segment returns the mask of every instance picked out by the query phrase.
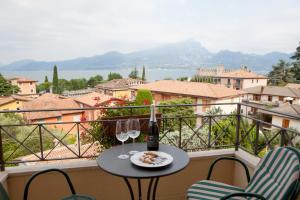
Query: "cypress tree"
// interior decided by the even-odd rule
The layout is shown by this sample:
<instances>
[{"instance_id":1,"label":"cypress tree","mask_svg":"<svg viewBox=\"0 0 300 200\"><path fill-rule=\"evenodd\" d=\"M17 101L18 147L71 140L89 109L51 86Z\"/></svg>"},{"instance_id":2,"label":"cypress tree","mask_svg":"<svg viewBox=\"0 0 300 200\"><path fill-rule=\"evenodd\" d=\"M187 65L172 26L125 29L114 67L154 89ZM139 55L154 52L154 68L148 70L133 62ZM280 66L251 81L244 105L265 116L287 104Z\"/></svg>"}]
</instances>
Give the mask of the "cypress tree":
<instances>
[{"instance_id":1,"label":"cypress tree","mask_svg":"<svg viewBox=\"0 0 300 200\"><path fill-rule=\"evenodd\" d=\"M44 81L45 91L47 92L51 92L49 91L50 87L50 84L48 80L48 78L46 75Z\"/></svg>"},{"instance_id":2,"label":"cypress tree","mask_svg":"<svg viewBox=\"0 0 300 200\"><path fill-rule=\"evenodd\" d=\"M145 66L143 66L142 75L142 80L145 81L146 80L145 77Z\"/></svg>"},{"instance_id":3,"label":"cypress tree","mask_svg":"<svg viewBox=\"0 0 300 200\"><path fill-rule=\"evenodd\" d=\"M53 74L53 80L52 84L53 84L52 88L52 92L55 94L58 94L59 93L58 86L58 76L57 67L58 66L54 65Z\"/></svg>"}]
</instances>

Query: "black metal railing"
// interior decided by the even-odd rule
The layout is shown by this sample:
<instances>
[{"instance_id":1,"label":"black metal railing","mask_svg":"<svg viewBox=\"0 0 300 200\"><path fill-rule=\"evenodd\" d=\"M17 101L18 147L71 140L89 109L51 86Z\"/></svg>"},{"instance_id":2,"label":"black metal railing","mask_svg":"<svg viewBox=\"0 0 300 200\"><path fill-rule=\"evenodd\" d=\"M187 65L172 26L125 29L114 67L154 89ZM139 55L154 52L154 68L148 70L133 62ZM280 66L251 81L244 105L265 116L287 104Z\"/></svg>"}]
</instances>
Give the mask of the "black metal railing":
<instances>
[{"instance_id":1,"label":"black metal railing","mask_svg":"<svg viewBox=\"0 0 300 200\"><path fill-rule=\"evenodd\" d=\"M54 161L76 159L92 159L98 156L101 151L106 148L117 143L113 133L116 121L122 119L133 118L140 118L142 136L139 138L142 142L147 131L147 127L149 116L147 116L147 110L150 106L128 106L126 107L104 107L69 109L21 110L11 111L0 111L0 116L6 120L5 116L14 115L14 117L19 119L18 123L11 121L0 121L0 158L1 170L4 170L5 166L15 165L23 163L29 164L44 161ZM298 138L300 134L297 129L285 128L262 119L259 115L255 116L242 112L246 108L253 108L296 121L300 122L300 118L294 115L272 112L270 110L243 103L220 103L218 104L195 104L173 105L161 105L157 106L160 114L157 116L160 129L160 142L176 146L187 151L192 151L228 148L242 149L257 156L262 156L269 149L279 146L289 145L294 146L298 146ZM59 111L78 111L89 112L93 111L102 113L98 119L92 120L53 122L46 121L38 123L34 121L29 122L22 119L27 113L56 112ZM107 116L103 114L113 110L118 110L120 115ZM143 109L146 114L138 112ZM173 112L165 109L173 108ZM224 107L223 112L218 109ZM207 112L203 112L206 108Z\"/></svg>"}]
</instances>

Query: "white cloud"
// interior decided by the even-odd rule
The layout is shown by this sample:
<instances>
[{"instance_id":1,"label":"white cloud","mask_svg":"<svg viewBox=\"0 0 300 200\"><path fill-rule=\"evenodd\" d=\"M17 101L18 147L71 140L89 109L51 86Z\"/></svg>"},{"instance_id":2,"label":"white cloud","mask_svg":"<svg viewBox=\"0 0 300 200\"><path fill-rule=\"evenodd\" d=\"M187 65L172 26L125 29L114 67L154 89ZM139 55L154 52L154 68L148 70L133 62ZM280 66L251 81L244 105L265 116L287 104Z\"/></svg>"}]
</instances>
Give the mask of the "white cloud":
<instances>
[{"instance_id":1,"label":"white cloud","mask_svg":"<svg viewBox=\"0 0 300 200\"><path fill-rule=\"evenodd\" d=\"M300 6L297 0L288 0L284 1L278 0L247 0L243 1L237 0L203 0L199 1L195 0L130 0L126 1L120 0L112 0L108 1L100 0L45 0L41 1L31 0L1 0L0 15L0 62L8 62L20 59L31 58L45 60L54 60L99 54L112 50L117 50L125 52L149 48L165 43L175 42L191 38L198 40L211 51L217 51L223 49L229 49L238 51L262 53L270 51L281 51L290 52L294 50L298 42L300 33L300 11Z\"/></svg>"}]
</instances>

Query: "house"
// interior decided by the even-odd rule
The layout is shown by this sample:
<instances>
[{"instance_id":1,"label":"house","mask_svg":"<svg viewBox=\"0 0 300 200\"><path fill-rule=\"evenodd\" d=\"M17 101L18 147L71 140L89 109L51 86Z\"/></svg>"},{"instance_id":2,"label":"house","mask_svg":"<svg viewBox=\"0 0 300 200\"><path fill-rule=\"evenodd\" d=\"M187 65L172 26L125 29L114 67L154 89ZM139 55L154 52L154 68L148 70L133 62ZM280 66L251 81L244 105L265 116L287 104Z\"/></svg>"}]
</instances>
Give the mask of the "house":
<instances>
[{"instance_id":1,"label":"house","mask_svg":"<svg viewBox=\"0 0 300 200\"><path fill-rule=\"evenodd\" d=\"M296 104L284 103L283 105L276 107L275 107L268 109L270 111L260 110L259 112L264 120L265 121L271 123L280 127L295 129L295 130L300 131L300 123L299 118L300 120L300 105ZM268 127L271 128L276 128L274 127Z\"/></svg>"},{"instance_id":2,"label":"house","mask_svg":"<svg viewBox=\"0 0 300 200\"><path fill-rule=\"evenodd\" d=\"M300 90L293 88L288 87L272 86L259 86L255 87L249 88L243 90L245 93L243 100L244 98L244 100L260 102L267 103L282 103L289 102L294 104L296 103L300 103Z\"/></svg>"},{"instance_id":3,"label":"house","mask_svg":"<svg viewBox=\"0 0 300 200\"><path fill-rule=\"evenodd\" d=\"M200 69L198 71L198 76L208 77L212 77L213 79L215 84L219 85L223 85L229 88L232 88L237 90L241 90L252 87L259 86L266 86L267 84L267 80L268 80L266 76L256 74L256 73L252 72L246 67L241 67L240 69L234 70L228 70L224 69L224 66L220 66L215 69L206 69L208 70Z\"/></svg>"},{"instance_id":4,"label":"house","mask_svg":"<svg viewBox=\"0 0 300 200\"><path fill-rule=\"evenodd\" d=\"M130 87L140 85L145 83L145 82L139 79L125 78L123 79L116 79L109 81L108 82L99 84L95 86L96 90L96 92L100 92L98 93L109 95L116 98L129 99L131 99L131 92Z\"/></svg>"},{"instance_id":5,"label":"house","mask_svg":"<svg viewBox=\"0 0 300 200\"><path fill-rule=\"evenodd\" d=\"M93 92L76 98L74 98L75 102L81 107L79 108L89 108L105 106L113 106L118 103L123 102L124 102L124 100L116 98L113 97L109 95L103 94L97 92ZM85 116L86 120L94 120L103 114L99 111L101 110L85 110Z\"/></svg>"},{"instance_id":6,"label":"house","mask_svg":"<svg viewBox=\"0 0 300 200\"><path fill-rule=\"evenodd\" d=\"M238 91L221 85L217 85L209 83L191 82L186 82L171 80L163 80L145 84L131 87L133 91L133 95L136 95L137 90L142 89L150 90L156 102L179 98L192 98L195 104L202 104L225 103L235 103L240 102L240 98L243 93L242 91ZM196 113L201 114L206 112L214 106L205 105L197 106ZM225 113L230 113L236 109L236 105L222 105L221 108Z\"/></svg>"},{"instance_id":7,"label":"house","mask_svg":"<svg viewBox=\"0 0 300 200\"><path fill-rule=\"evenodd\" d=\"M25 95L29 95L36 94L36 85L37 81L35 80L25 78L21 77L15 77L11 78L6 79L13 85L19 86L20 90L18 93L18 94Z\"/></svg>"},{"instance_id":8,"label":"house","mask_svg":"<svg viewBox=\"0 0 300 200\"><path fill-rule=\"evenodd\" d=\"M32 100L32 98L29 98L17 95L13 95L9 96L1 96L0 99L0 110L19 110L22 106L24 102L27 102Z\"/></svg>"},{"instance_id":9,"label":"house","mask_svg":"<svg viewBox=\"0 0 300 200\"><path fill-rule=\"evenodd\" d=\"M53 128L57 128L65 131L69 131L74 125L74 122L80 122L84 115L84 111L80 110L60 110L58 111L50 111L44 112L46 111L36 112L28 112L24 113L24 116L27 121L31 123L55 123L52 125L48 125ZM31 101L23 103L22 110L35 110L58 109L77 109L81 107L71 98L62 97L58 95L46 93ZM66 124L58 124L62 122ZM71 131L76 131L75 129Z\"/></svg>"}]
</instances>

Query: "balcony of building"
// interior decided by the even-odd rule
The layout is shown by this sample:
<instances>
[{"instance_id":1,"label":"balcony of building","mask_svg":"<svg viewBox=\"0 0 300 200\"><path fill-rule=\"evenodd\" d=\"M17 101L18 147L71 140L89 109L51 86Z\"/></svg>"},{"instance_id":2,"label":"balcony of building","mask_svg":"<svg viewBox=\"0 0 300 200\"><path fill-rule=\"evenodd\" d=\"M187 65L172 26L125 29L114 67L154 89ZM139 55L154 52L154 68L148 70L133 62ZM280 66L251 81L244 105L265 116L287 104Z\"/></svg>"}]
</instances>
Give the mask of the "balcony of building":
<instances>
[{"instance_id":1,"label":"balcony of building","mask_svg":"<svg viewBox=\"0 0 300 200\"><path fill-rule=\"evenodd\" d=\"M123 179L110 175L99 168L95 159L106 147L103 142L113 142L115 141L94 134L93 128L101 126L103 128L97 130L110 137L114 137L113 131L115 127L116 120L131 118L139 118L141 125L141 132L146 132L149 116L138 111L142 109L147 110L147 106L123 107L80 109L85 111L102 110L118 110L122 113L122 117L115 114L110 117L104 116L95 120L84 120L72 122L50 122L36 123L28 122L20 124L5 122L1 122L0 160L1 164L0 180L7 190L12 200L22 199L24 188L27 180L34 172L50 168L64 169L69 175L78 193L90 194L99 199L130 199L130 195ZM242 103L235 104L229 103L225 104L209 104L210 111L202 115L194 115L195 107L204 105L200 104L190 105L158 106L158 122L160 129L160 142L178 147L186 151L190 159L189 165L181 172L160 179L156 199L185 199L187 188L196 181L206 179L210 164L217 158L224 156L232 156L244 161L252 174L261 157L265 155L270 149L284 145L298 146L299 136L298 130L292 128L284 128L278 125L267 122L257 117L244 115L241 111L242 106L250 106ZM37 180L31 187L30 199L56 199L69 194L68 188L62 178L55 174L49 174ZM221 161L213 172L213 180L219 181L244 188L247 184L247 180L243 169L239 164L228 161ZM26 111L2 111L2 115L10 115L14 112L21 116L27 112L57 112L57 110L44 110ZM57 135L54 131L58 126L61 130L62 125L67 125L62 135ZM24 137L20 138L13 134L19 129L23 130ZM69 144L66 139L71 134L76 139L73 144ZM147 191L148 180L142 180L142 190ZM235 112L226 113L226 109L235 105ZM47 136L56 141L49 146ZM264 124L270 125L270 131L262 128ZM134 187L138 187L134 180L130 180ZM14 147L7 152L8 144ZM28 141L33 137L35 138L34 143ZM26 155L20 154L21 150L26 151ZM174 110L179 112L171 114ZM143 141L142 135L139 141Z\"/></svg>"}]
</instances>

